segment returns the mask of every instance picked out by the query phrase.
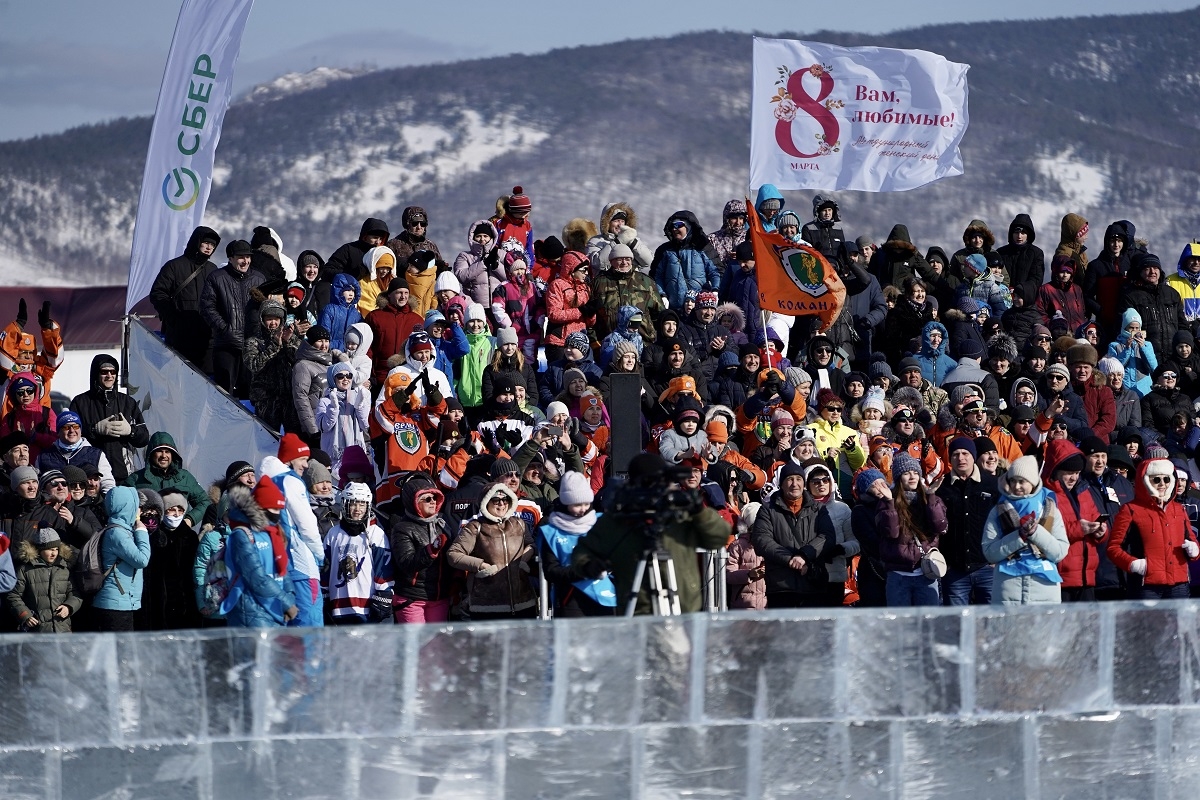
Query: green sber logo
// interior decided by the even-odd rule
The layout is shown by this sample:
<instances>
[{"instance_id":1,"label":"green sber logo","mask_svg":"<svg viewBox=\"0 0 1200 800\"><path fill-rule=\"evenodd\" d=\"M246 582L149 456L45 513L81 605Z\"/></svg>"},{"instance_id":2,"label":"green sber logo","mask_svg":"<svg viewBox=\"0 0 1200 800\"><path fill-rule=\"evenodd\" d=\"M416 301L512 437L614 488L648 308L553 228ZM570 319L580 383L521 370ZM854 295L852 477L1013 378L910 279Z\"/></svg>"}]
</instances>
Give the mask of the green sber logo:
<instances>
[{"instance_id":1,"label":"green sber logo","mask_svg":"<svg viewBox=\"0 0 1200 800\"><path fill-rule=\"evenodd\" d=\"M183 211L195 204L199 195L199 180L194 171L184 167L177 167L165 176L162 186L162 194L164 201L169 208L176 211Z\"/></svg>"}]
</instances>

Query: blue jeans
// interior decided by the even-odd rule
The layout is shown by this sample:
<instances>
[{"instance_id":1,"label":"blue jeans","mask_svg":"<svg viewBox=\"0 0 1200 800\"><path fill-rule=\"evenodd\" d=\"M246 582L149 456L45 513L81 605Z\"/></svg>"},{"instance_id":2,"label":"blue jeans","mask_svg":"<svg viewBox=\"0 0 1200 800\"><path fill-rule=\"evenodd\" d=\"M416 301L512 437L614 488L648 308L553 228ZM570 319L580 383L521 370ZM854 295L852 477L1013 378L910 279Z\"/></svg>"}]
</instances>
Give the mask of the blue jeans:
<instances>
[{"instance_id":1,"label":"blue jeans","mask_svg":"<svg viewBox=\"0 0 1200 800\"><path fill-rule=\"evenodd\" d=\"M1157 599L1187 599L1190 595L1190 587L1186 582L1173 585L1142 585L1130 599L1152 600Z\"/></svg>"},{"instance_id":2,"label":"blue jeans","mask_svg":"<svg viewBox=\"0 0 1200 800\"><path fill-rule=\"evenodd\" d=\"M990 565L984 565L973 570L965 571L948 568L946 576L941 580L941 589L944 604L950 606L965 606L971 604L987 605L991 603L994 568Z\"/></svg>"},{"instance_id":3,"label":"blue jeans","mask_svg":"<svg viewBox=\"0 0 1200 800\"><path fill-rule=\"evenodd\" d=\"M928 579L921 575L903 575L897 572L887 572L886 597L888 607L927 606L939 606L938 581Z\"/></svg>"}]
</instances>

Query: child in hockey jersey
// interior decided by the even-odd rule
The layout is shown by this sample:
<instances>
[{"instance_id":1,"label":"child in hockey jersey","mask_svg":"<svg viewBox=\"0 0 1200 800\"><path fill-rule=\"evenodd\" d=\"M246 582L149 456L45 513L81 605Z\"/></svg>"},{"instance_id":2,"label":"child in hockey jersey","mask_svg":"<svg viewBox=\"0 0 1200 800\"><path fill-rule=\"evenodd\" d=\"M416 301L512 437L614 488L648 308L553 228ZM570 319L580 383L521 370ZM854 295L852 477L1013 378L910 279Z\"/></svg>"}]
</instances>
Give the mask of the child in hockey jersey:
<instances>
[{"instance_id":1,"label":"child in hockey jersey","mask_svg":"<svg viewBox=\"0 0 1200 800\"><path fill-rule=\"evenodd\" d=\"M340 518L325 537L325 570L322 576L326 588L334 624L360 624L370 622L391 621L392 590L393 584L390 546L386 535L371 517L372 492L366 484L351 483L338 495Z\"/></svg>"}]
</instances>

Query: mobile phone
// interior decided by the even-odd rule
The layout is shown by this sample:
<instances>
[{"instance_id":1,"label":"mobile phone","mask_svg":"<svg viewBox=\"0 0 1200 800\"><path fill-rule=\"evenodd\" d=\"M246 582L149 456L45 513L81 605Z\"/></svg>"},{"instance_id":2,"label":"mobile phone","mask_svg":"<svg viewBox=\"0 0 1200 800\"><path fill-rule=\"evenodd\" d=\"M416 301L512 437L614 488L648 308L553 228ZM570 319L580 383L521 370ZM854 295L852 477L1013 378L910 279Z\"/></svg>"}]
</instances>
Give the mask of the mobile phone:
<instances>
[{"instance_id":1,"label":"mobile phone","mask_svg":"<svg viewBox=\"0 0 1200 800\"><path fill-rule=\"evenodd\" d=\"M1108 523L1110 520L1110 514L1101 514L1096 521L1099 523Z\"/></svg>"},{"instance_id":2,"label":"mobile phone","mask_svg":"<svg viewBox=\"0 0 1200 800\"><path fill-rule=\"evenodd\" d=\"M552 438L557 439L561 437L563 430L560 426L554 425L548 425L545 429L546 434Z\"/></svg>"}]
</instances>

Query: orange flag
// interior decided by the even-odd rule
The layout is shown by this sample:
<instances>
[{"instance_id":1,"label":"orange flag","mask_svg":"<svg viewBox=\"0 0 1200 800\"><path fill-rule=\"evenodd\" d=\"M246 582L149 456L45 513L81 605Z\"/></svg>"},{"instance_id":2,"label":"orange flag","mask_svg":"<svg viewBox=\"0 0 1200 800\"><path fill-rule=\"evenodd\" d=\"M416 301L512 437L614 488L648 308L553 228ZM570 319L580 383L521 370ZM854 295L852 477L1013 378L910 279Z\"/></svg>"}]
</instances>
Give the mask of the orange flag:
<instances>
[{"instance_id":1,"label":"orange flag","mask_svg":"<svg viewBox=\"0 0 1200 800\"><path fill-rule=\"evenodd\" d=\"M820 252L807 245L790 242L777 232L766 232L757 214L752 210L749 215L751 239L755 257L759 303L762 310L796 316L816 316L822 320L821 332L827 331L838 316L846 300L846 289L837 271ZM754 209L753 205L747 197L747 208Z\"/></svg>"}]
</instances>

